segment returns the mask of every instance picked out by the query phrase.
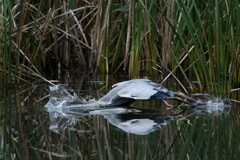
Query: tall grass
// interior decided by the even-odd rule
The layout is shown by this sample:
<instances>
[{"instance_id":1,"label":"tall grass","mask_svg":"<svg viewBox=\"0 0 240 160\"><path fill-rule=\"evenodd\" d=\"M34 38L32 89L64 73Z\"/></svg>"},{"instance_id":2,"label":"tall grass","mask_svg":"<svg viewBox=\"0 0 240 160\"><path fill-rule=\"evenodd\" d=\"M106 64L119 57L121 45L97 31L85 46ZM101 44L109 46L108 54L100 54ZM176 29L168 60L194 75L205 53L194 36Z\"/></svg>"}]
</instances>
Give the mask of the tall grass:
<instances>
[{"instance_id":1,"label":"tall grass","mask_svg":"<svg viewBox=\"0 0 240 160\"><path fill-rule=\"evenodd\" d=\"M11 14L11 12L9 12L10 7L11 4L8 3L8 1L3 1L2 4L1 9L1 13L2 15L0 20L1 30L4 29L0 34L2 40L0 48L1 49L2 63L2 69L3 73L1 76L2 79L5 84L10 81L11 76L7 73L11 72L11 61L9 52L11 52L11 38L8 33L10 32L11 34L11 28L9 28L8 27L7 23L9 22L7 21L12 19ZM6 16L9 15L10 13L10 16ZM6 30L7 28L9 29L7 30ZM4 8L6 9L3 9ZM10 61L7 61L8 60Z\"/></svg>"},{"instance_id":2,"label":"tall grass","mask_svg":"<svg viewBox=\"0 0 240 160\"><path fill-rule=\"evenodd\" d=\"M195 1L177 1L178 11L177 9L175 14L180 18L175 19L176 37L173 42L177 47L174 54L175 57L179 56L179 51L184 50L183 54L187 54L186 62L188 67L185 68L185 72L188 71L191 76L195 76L199 82L206 82L208 87L212 90L216 89L215 92L219 91L220 92L227 89L230 93L230 88L232 82L237 82L232 78L240 72L236 69L239 64L239 36L238 36L240 29L237 24L239 23L238 19L239 13L239 3L234 1L214 1L216 2L210 1L199 2L194 0ZM177 58L175 58L177 65L179 62ZM222 88L222 86L228 86L229 88ZM218 87L214 86L218 82ZM189 52L192 47L193 49Z\"/></svg>"},{"instance_id":3,"label":"tall grass","mask_svg":"<svg viewBox=\"0 0 240 160\"><path fill-rule=\"evenodd\" d=\"M195 0L191 1L162 1L154 0L124 1L120 0L112 1L95 0L85 1L77 1L73 0L65 1L58 0L53 2L43 1L21 1L5 0L1 2L1 15L0 20L2 29L1 32L1 52L0 56L1 60L1 76L4 80L3 84L14 83L12 84L20 83L24 80L30 82L34 81L35 73L39 75L36 79L41 76L40 72L56 73L60 76L61 71L75 69L76 74L86 70L93 75L98 73L117 74L125 74L132 78L147 75L159 75L164 78L170 71L181 81L187 81L192 89L192 81L198 81L200 88L204 89L206 84L208 90L215 92L230 92L233 85L238 83L240 79L237 68L239 67L239 17L239 2L227 0L210 1L206 0L200 2Z\"/></svg>"}]
</instances>

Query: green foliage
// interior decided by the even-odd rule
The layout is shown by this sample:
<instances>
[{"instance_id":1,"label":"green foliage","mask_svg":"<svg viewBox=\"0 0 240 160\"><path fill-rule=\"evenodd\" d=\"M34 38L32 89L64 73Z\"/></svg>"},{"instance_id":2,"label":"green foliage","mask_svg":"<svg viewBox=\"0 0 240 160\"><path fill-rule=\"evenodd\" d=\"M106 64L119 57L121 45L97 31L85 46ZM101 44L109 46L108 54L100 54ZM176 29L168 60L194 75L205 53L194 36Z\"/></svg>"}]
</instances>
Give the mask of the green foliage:
<instances>
[{"instance_id":1,"label":"green foliage","mask_svg":"<svg viewBox=\"0 0 240 160\"><path fill-rule=\"evenodd\" d=\"M123 73L128 74L130 78L134 78L147 75L151 76L157 74L164 78L171 70L173 75L181 81L187 81L190 88L193 88L192 81L197 81L202 91L206 89L216 93L224 92L229 93L232 87L240 81L239 70L239 35L240 31L239 24L239 19L240 13L238 1L224 0L210 1L206 0L202 1L168 1L146 0L132 1L112 0L106 1L102 0L78 1L73 0L65 1L30 1L30 4L23 1L4 0L1 4L1 14L0 18L1 28L0 34L2 38L1 52L0 56L1 64L1 72L0 76L4 78L4 84L13 84L20 83L24 79L30 82L34 80L23 77L23 65L33 70L25 73L31 77L33 72L39 74L43 71L53 73L57 70L58 73L64 69L77 69L80 71L87 71L91 74L103 73L112 74L117 73L121 74Z\"/></svg>"},{"instance_id":2,"label":"green foliage","mask_svg":"<svg viewBox=\"0 0 240 160\"><path fill-rule=\"evenodd\" d=\"M182 64L188 66L184 71L188 71L190 76L195 76L198 80L200 87L203 81L207 84L208 89L216 93L230 92L231 84L229 84L237 80L232 78L240 72L237 69L239 57L239 52L238 48L239 40L239 33L240 29L237 25L239 22L238 18L239 14L238 6L240 2L234 1L214 1L197 1L176 1L177 8L175 11L176 19L174 19L174 29L176 33L176 37L173 42L177 48L174 48L175 57L179 57L179 51L181 51L181 58L185 53L189 57L183 61L187 61ZM222 86L226 86L228 88L222 88ZM175 58L177 65L181 59L177 62Z\"/></svg>"}]
</instances>

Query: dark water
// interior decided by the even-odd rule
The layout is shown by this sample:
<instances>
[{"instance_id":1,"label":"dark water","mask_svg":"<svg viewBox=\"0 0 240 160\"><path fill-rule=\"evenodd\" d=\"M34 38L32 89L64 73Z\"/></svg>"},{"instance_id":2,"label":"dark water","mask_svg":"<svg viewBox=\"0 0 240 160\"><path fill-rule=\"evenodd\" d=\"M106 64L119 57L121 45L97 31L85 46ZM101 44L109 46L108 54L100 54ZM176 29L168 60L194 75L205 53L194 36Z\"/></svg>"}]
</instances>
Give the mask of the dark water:
<instances>
[{"instance_id":1,"label":"dark water","mask_svg":"<svg viewBox=\"0 0 240 160\"><path fill-rule=\"evenodd\" d=\"M221 108L221 104L217 108L205 109L192 109L175 101L165 101L161 100L148 102L136 102L129 107L125 106L113 107L84 107L69 109L64 109L60 106L75 105L83 102L86 100L94 101L93 98L97 99L103 96L110 88L111 84L106 85L105 81L98 81L85 82L81 83L73 83L68 87L64 87L56 92L52 93L50 104L49 100L50 98L48 85L44 84L36 86L18 88L12 87L8 87L2 88L1 102L0 145L0 159L87 159L112 159L116 160L129 159L139 160L144 159L148 160L153 159L210 159L238 159L240 154L240 143L239 108L238 110L239 103L231 101L230 99L239 101L239 95L237 91L229 99L224 101L224 103L231 103L233 107L227 109ZM215 97L201 96L207 100L219 104L224 97L219 100Z\"/></svg>"}]
</instances>

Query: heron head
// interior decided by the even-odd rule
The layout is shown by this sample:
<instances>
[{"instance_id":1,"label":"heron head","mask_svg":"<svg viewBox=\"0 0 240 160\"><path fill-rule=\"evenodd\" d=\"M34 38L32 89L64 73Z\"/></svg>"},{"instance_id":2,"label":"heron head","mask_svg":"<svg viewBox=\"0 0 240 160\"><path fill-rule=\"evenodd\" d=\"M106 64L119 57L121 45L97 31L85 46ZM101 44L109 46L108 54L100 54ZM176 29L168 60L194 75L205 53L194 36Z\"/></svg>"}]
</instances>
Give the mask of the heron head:
<instances>
[{"instance_id":1,"label":"heron head","mask_svg":"<svg viewBox=\"0 0 240 160\"><path fill-rule=\"evenodd\" d=\"M168 91L168 94L170 97L174 97L174 92L172 91Z\"/></svg>"}]
</instances>

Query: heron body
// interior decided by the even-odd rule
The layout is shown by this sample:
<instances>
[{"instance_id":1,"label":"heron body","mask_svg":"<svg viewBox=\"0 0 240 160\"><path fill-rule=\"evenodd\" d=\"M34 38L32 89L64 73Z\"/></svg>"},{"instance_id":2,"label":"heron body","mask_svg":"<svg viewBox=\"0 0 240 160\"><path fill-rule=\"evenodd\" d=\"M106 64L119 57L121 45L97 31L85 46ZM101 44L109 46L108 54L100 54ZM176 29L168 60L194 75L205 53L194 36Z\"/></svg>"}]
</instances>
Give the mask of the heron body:
<instances>
[{"instance_id":1,"label":"heron body","mask_svg":"<svg viewBox=\"0 0 240 160\"><path fill-rule=\"evenodd\" d=\"M168 97L174 97L174 95L172 91L170 91L166 88L159 84L155 83L150 80L146 79L135 79L131 80L118 83L112 86L114 88L98 101L98 102L103 103L105 103L109 105L128 105L135 101L136 100L147 100L160 99L164 99Z\"/></svg>"}]
</instances>

